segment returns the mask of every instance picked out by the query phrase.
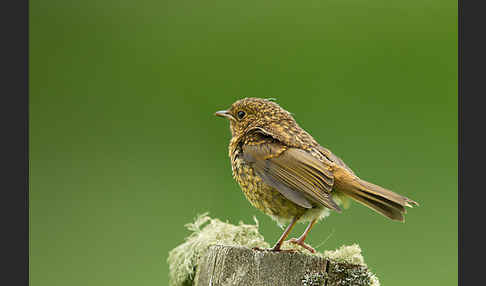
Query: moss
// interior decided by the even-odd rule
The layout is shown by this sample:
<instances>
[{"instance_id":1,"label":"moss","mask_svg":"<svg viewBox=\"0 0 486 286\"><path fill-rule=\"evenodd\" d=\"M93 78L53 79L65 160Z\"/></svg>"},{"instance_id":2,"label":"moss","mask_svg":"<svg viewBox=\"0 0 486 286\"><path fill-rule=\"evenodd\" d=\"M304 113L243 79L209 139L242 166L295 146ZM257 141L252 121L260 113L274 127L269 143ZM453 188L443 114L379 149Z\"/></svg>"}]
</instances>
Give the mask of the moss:
<instances>
[{"instance_id":1,"label":"moss","mask_svg":"<svg viewBox=\"0 0 486 286\"><path fill-rule=\"evenodd\" d=\"M323 256L335 262L332 271L338 274L333 277L341 281L345 281L345 284L339 284L342 285L361 285L380 286L379 280L368 268L361 253L361 249L357 243L349 246L344 245L333 251L325 251Z\"/></svg>"},{"instance_id":2,"label":"moss","mask_svg":"<svg viewBox=\"0 0 486 286\"><path fill-rule=\"evenodd\" d=\"M186 224L185 226L191 233L185 240L185 242L170 251L167 261L169 265L169 286L188 286L192 285L196 270L199 258L204 257L210 246L215 245L240 246L266 248L270 247L258 230L258 221L254 217L255 225L240 223L236 225L220 221L219 219L211 218L205 213L197 217L193 223ZM379 282L375 275L369 271L361 253L361 248L356 244L348 246L343 245L339 249L332 251L317 252L313 254L300 246L288 243L284 243L281 249L294 249L300 252L321 257L330 259L334 262L332 272L334 274L329 277L327 273L306 273L302 281L303 285L310 286L321 285L327 277L329 281L342 279L346 283L338 285L361 285L380 286Z\"/></svg>"},{"instance_id":3,"label":"moss","mask_svg":"<svg viewBox=\"0 0 486 286\"><path fill-rule=\"evenodd\" d=\"M327 278L328 278L328 274L324 272L317 272L311 271L313 272L306 272L303 279L302 280L302 285L305 286L320 286L324 285Z\"/></svg>"},{"instance_id":4,"label":"moss","mask_svg":"<svg viewBox=\"0 0 486 286\"><path fill-rule=\"evenodd\" d=\"M358 244L354 244L349 246L344 245L337 249L338 250L330 251L324 251L324 257L326 257L338 262L354 264L366 266L364 259L361 253L361 249Z\"/></svg>"},{"instance_id":5,"label":"moss","mask_svg":"<svg viewBox=\"0 0 486 286\"><path fill-rule=\"evenodd\" d=\"M197 217L193 223L186 224L185 227L192 232L185 240L186 241L169 252L169 256L167 261L169 265L169 286L182 286L191 285L194 278L197 263L199 258L204 256L210 246L215 244L224 245L253 247L268 248L269 244L265 242L263 237L258 231L258 221L254 218L256 224L252 225L244 224L241 222L237 225L230 224L219 220L211 218L205 213Z\"/></svg>"}]
</instances>

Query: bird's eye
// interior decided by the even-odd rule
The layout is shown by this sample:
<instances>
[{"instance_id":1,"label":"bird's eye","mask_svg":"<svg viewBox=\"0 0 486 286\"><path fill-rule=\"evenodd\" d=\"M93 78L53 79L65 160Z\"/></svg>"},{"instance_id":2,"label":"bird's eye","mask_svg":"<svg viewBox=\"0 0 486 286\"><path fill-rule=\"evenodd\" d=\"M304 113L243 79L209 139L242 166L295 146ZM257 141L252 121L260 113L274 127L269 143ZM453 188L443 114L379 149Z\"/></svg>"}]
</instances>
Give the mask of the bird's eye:
<instances>
[{"instance_id":1,"label":"bird's eye","mask_svg":"<svg viewBox=\"0 0 486 286\"><path fill-rule=\"evenodd\" d=\"M240 119L241 119L246 115L244 111L240 111L237 113L237 117Z\"/></svg>"}]
</instances>

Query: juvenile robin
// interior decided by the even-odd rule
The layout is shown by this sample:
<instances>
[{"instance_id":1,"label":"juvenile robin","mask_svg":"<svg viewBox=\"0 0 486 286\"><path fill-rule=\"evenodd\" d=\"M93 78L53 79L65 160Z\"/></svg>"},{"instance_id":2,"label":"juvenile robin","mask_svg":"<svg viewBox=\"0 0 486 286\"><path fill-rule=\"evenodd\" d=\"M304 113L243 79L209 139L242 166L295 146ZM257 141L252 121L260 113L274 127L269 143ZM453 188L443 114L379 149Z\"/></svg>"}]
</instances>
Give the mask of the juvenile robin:
<instances>
[{"instance_id":1,"label":"juvenile robin","mask_svg":"<svg viewBox=\"0 0 486 286\"><path fill-rule=\"evenodd\" d=\"M228 110L219 111L214 114L229 119L232 137L229 144L229 155L231 162L233 176L252 205L274 219L281 225L289 224L271 251L280 251L283 243L297 222L310 222L300 238L293 238L288 241L299 245L312 252L316 251L304 242L309 232L316 222L328 215L330 210L341 212L340 204L345 204L348 197L393 220L404 221L405 207L412 207L419 204L408 198L361 179L339 158L330 151L317 143L312 136L298 125L290 113L271 100L256 98L247 98L236 101Z\"/></svg>"}]
</instances>

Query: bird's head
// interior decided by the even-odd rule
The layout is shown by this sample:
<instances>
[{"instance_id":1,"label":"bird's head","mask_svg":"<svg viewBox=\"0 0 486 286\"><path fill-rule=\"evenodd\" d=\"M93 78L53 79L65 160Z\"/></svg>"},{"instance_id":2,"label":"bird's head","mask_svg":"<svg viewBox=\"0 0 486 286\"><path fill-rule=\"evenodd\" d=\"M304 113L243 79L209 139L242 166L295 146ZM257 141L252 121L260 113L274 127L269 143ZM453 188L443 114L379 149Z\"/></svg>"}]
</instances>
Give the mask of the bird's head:
<instances>
[{"instance_id":1,"label":"bird's head","mask_svg":"<svg viewBox=\"0 0 486 286\"><path fill-rule=\"evenodd\" d=\"M265 129L265 127L277 123L281 126L294 126L296 123L290 113L282 108L276 103L268 99L254 98L244 98L233 103L229 109L215 112L215 115L229 119L230 123L230 129L233 137L239 136L246 133L248 130L259 127Z\"/></svg>"}]
</instances>

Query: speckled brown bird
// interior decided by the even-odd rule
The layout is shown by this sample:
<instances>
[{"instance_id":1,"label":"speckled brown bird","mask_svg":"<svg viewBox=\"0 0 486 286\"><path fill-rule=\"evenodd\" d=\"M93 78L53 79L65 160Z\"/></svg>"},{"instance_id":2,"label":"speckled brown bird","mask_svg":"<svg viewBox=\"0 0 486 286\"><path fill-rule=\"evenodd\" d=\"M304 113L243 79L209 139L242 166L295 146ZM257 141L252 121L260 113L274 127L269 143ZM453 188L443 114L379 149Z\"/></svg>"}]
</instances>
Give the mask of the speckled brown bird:
<instances>
[{"instance_id":1,"label":"speckled brown bird","mask_svg":"<svg viewBox=\"0 0 486 286\"><path fill-rule=\"evenodd\" d=\"M236 101L228 110L219 111L214 114L229 119L232 137L229 146L229 153L233 175L251 204L271 217L281 225L289 224L271 251L280 251L283 243L297 222L310 222L300 238L292 238L289 242L300 245L312 252L316 251L304 242L309 232L316 222L329 214L329 210L341 212L340 205L346 205L348 197L393 220L404 222L405 206L419 205L415 201L379 186L360 179L344 162L329 150L319 145L313 137L299 126L290 113L271 100L256 98L247 98Z\"/></svg>"}]
</instances>

